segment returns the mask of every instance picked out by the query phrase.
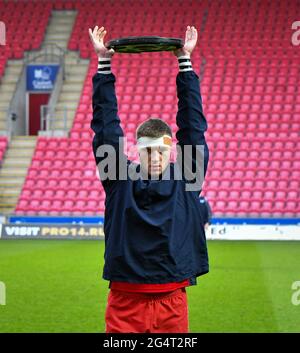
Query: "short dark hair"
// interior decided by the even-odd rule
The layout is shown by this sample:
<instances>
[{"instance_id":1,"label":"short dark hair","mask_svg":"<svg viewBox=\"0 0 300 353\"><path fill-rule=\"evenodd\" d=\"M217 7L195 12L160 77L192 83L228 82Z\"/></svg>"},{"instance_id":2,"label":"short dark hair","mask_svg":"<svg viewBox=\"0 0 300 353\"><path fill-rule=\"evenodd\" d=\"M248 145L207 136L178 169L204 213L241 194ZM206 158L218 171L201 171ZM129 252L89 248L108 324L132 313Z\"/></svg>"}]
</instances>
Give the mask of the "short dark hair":
<instances>
[{"instance_id":1,"label":"short dark hair","mask_svg":"<svg viewBox=\"0 0 300 353\"><path fill-rule=\"evenodd\" d=\"M143 122L137 129L136 134L136 138L144 137L157 138L162 136L166 134L172 137L172 131L169 125L161 119L159 118L149 118L149 119Z\"/></svg>"}]
</instances>

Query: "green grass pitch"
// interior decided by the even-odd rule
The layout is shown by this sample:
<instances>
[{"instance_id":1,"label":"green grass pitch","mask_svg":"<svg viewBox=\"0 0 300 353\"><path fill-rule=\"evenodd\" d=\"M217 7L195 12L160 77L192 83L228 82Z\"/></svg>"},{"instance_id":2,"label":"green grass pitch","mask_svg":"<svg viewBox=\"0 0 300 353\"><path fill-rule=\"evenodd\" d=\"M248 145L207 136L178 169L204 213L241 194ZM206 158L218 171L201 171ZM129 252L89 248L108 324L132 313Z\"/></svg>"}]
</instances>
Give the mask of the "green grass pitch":
<instances>
[{"instance_id":1,"label":"green grass pitch","mask_svg":"<svg viewBox=\"0 0 300 353\"><path fill-rule=\"evenodd\" d=\"M0 305L0 332L104 332L104 315L109 283L102 279L104 241L70 240L0 240L0 280L6 284L6 305ZM190 327L190 332L300 332L300 305L293 305L291 300L293 292L291 286L294 281L300 281L300 242L209 241L210 273L198 279L198 285L187 289L188 294Z\"/></svg>"}]
</instances>

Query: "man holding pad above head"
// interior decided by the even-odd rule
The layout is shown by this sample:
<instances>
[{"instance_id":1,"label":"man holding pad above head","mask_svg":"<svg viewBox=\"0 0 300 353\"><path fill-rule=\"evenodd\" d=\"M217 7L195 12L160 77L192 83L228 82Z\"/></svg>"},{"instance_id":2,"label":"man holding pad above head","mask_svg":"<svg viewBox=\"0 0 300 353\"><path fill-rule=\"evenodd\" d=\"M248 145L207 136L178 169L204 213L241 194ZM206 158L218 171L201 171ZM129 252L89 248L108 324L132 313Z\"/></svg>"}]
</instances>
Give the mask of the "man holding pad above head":
<instances>
[{"instance_id":1,"label":"man holding pad above head","mask_svg":"<svg viewBox=\"0 0 300 353\"><path fill-rule=\"evenodd\" d=\"M175 163L169 162L172 144L172 131L168 124L158 118L150 118L138 126L136 133L140 164L130 162L124 152L122 140L124 136L118 115L117 102L115 90L115 76L111 70L111 62L116 50L107 48L103 42L106 32L105 28L96 26L93 30L89 28L89 34L98 58L98 71L93 77L93 118L90 125L94 132L93 147L96 162L99 168L101 181L106 194L104 231L105 235L105 259L103 278L109 281L109 293L105 316L107 333L185 333L189 331L186 286L196 285L196 278L209 271L207 249L199 196L207 167L209 155L204 133L207 129L207 123L203 113L198 76L192 68L191 55L197 43L197 30L193 27L187 26L184 46L173 51L179 63L179 71L176 78L178 105L176 120L178 126L177 137L177 159ZM131 173L133 167L136 173Z\"/></svg>"}]
</instances>

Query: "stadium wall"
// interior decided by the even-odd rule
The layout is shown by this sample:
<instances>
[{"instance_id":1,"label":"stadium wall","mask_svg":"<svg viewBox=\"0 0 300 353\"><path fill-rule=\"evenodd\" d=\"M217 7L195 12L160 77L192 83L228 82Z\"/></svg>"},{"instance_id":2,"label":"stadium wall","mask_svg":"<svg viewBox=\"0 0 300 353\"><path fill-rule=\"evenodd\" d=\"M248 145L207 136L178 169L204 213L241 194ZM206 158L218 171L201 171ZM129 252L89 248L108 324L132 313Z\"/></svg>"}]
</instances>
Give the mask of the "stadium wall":
<instances>
[{"instance_id":1,"label":"stadium wall","mask_svg":"<svg viewBox=\"0 0 300 353\"><path fill-rule=\"evenodd\" d=\"M104 217L22 217L12 216L0 225L0 239L95 239L104 240ZM270 219L256 218L215 218L207 229L206 234L208 240L260 240L264 241L273 240L293 240L300 241L300 219L290 218L274 218Z\"/></svg>"}]
</instances>

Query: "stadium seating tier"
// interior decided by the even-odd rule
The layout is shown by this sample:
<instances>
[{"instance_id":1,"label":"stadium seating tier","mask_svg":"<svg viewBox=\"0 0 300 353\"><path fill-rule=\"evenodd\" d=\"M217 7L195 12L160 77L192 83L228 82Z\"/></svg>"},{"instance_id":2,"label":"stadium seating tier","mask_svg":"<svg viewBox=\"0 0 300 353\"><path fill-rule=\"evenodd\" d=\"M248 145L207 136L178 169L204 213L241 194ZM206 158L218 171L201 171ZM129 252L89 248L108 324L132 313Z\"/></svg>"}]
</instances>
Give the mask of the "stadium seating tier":
<instances>
[{"instance_id":1,"label":"stadium seating tier","mask_svg":"<svg viewBox=\"0 0 300 353\"><path fill-rule=\"evenodd\" d=\"M199 36L198 50L193 54L192 64L200 78L204 112L208 121L207 141L211 152L207 176L203 191L209 200L215 215L256 216L300 216L300 154L299 150L300 114L300 84L299 48L291 44L291 26L300 10L299 1L200 1L124 0L120 1L56 1L5 3L1 1L0 16L9 26L19 22L25 25L7 32L8 46L0 48L0 77L4 73L5 61L10 58L23 58L24 51L38 48L42 42L51 10L78 10L77 17L68 46L68 50L79 50L82 58L90 58L90 64L69 138L50 138L40 137L15 212L19 214L75 214L100 214L104 212L104 192L99 180L91 149L92 133L90 128L92 85L91 80L97 69L97 60L87 34L87 29L97 24L106 26L109 32L107 39L135 35L154 35L182 37L187 24L192 24L198 28ZM113 60L113 71L116 76L116 88L120 118L130 148L134 145L136 126L150 116L161 116L176 131L175 119L177 107L175 78L178 71L177 63L171 53L145 53L140 55L116 54ZM20 43L18 34L21 30L23 39Z\"/></svg>"}]
</instances>

